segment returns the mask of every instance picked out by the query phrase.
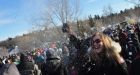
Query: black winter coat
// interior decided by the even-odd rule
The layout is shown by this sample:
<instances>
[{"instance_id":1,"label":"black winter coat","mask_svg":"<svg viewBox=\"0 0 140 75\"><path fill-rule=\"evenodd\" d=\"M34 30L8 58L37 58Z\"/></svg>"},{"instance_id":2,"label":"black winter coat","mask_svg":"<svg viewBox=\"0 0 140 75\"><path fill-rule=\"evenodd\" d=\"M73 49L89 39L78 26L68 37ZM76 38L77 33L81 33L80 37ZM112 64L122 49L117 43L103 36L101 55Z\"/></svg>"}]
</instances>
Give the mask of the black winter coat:
<instances>
[{"instance_id":1,"label":"black winter coat","mask_svg":"<svg viewBox=\"0 0 140 75\"><path fill-rule=\"evenodd\" d=\"M38 68L36 68L35 64L32 62L27 61L22 63L21 63L17 65L17 67L21 75L37 75L37 72Z\"/></svg>"},{"instance_id":2,"label":"black winter coat","mask_svg":"<svg viewBox=\"0 0 140 75\"><path fill-rule=\"evenodd\" d=\"M120 64L115 61L116 60L110 59L106 59L102 60L100 64L95 62L96 61L90 61L86 63L81 67L83 68L79 71L79 75L94 75L92 74L97 75L128 75L127 67L126 63L124 63Z\"/></svg>"},{"instance_id":3,"label":"black winter coat","mask_svg":"<svg viewBox=\"0 0 140 75\"><path fill-rule=\"evenodd\" d=\"M46 61L47 62L41 65L41 69L42 75L68 75L67 69L65 68L60 60L56 59L50 59Z\"/></svg>"},{"instance_id":4,"label":"black winter coat","mask_svg":"<svg viewBox=\"0 0 140 75\"><path fill-rule=\"evenodd\" d=\"M130 69L130 75L140 75L140 52L137 57L132 63Z\"/></svg>"}]
</instances>

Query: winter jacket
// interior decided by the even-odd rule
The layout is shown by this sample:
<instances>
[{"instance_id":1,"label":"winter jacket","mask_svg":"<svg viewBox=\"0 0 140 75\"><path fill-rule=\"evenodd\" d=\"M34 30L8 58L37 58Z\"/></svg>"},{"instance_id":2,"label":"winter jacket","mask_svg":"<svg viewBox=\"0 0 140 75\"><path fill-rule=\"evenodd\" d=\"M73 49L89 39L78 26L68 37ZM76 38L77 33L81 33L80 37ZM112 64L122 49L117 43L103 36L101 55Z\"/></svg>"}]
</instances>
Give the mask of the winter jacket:
<instances>
[{"instance_id":1,"label":"winter jacket","mask_svg":"<svg viewBox=\"0 0 140 75\"><path fill-rule=\"evenodd\" d=\"M0 70L0 75L20 75L20 74L15 64L13 63L9 64L4 64Z\"/></svg>"},{"instance_id":2,"label":"winter jacket","mask_svg":"<svg viewBox=\"0 0 140 75\"><path fill-rule=\"evenodd\" d=\"M60 57L54 49L51 49L46 51L46 55L47 59L46 57L46 62L41 65L41 69L42 75L67 75L67 73L68 73L66 69L62 63L62 61Z\"/></svg>"},{"instance_id":3,"label":"winter jacket","mask_svg":"<svg viewBox=\"0 0 140 75\"><path fill-rule=\"evenodd\" d=\"M39 70L37 65L32 62L27 61L29 62L25 61L27 62L21 63L18 65L17 66L18 69L21 75L39 75ZM40 71L40 73L41 73L41 72Z\"/></svg>"},{"instance_id":4,"label":"winter jacket","mask_svg":"<svg viewBox=\"0 0 140 75\"><path fill-rule=\"evenodd\" d=\"M41 69L42 75L68 75L67 69L63 66L60 60L56 59L50 59L45 62L47 63L42 64Z\"/></svg>"},{"instance_id":5,"label":"winter jacket","mask_svg":"<svg viewBox=\"0 0 140 75\"><path fill-rule=\"evenodd\" d=\"M140 75L140 54L139 52L136 58L132 63L130 69L130 75Z\"/></svg>"},{"instance_id":6,"label":"winter jacket","mask_svg":"<svg viewBox=\"0 0 140 75\"><path fill-rule=\"evenodd\" d=\"M126 63L120 63L122 64L117 63L114 59L108 59L104 58L106 59L102 60L100 64L95 62L96 61L90 61L84 64L82 67L81 72L80 70L78 75L128 75L127 67Z\"/></svg>"}]
</instances>

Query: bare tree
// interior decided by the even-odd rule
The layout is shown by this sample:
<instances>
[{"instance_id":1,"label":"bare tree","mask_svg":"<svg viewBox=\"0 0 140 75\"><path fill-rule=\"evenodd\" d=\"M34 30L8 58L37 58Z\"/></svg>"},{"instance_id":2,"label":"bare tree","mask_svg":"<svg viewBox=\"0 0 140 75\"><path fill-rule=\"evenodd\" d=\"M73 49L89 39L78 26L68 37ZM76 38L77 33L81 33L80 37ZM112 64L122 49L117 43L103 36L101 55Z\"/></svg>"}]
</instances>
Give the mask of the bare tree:
<instances>
[{"instance_id":1,"label":"bare tree","mask_svg":"<svg viewBox=\"0 0 140 75\"><path fill-rule=\"evenodd\" d=\"M90 28L95 27L95 22L91 15L87 18L89 18L89 26L92 27Z\"/></svg>"},{"instance_id":2,"label":"bare tree","mask_svg":"<svg viewBox=\"0 0 140 75\"><path fill-rule=\"evenodd\" d=\"M106 20L106 24L113 24L113 19L112 21L113 17L113 13L114 13L113 9L111 5L107 5L109 6L105 6L103 9L103 15L109 18Z\"/></svg>"},{"instance_id":3,"label":"bare tree","mask_svg":"<svg viewBox=\"0 0 140 75\"><path fill-rule=\"evenodd\" d=\"M112 14L113 14L114 11L113 10L112 6L110 5L106 6L103 8L103 14L104 16L108 16Z\"/></svg>"},{"instance_id":4,"label":"bare tree","mask_svg":"<svg viewBox=\"0 0 140 75\"><path fill-rule=\"evenodd\" d=\"M32 21L33 26L39 30L44 29L44 31L41 31L39 34L35 33L33 35L35 43L39 42L46 43L48 40L49 38L50 40L58 38L64 39L62 38L62 34L61 27L58 25L62 25L64 23L72 22L77 20L78 19L79 11L80 10L79 7L79 0L46 0L46 8L43 13L41 17L36 19L32 19L33 23ZM47 35L48 31L48 30L45 29L50 29L48 28L51 27L52 29L49 30L53 30L51 32L51 36L50 33L48 34ZM55 27L54 30L52 27ZM57 37L53 37L56 35ZM49 34L50 36L48 36ZM58 34L59 36L57 36ZM46 37L47 39L45 39ZM38 40L35 40L36 39Z\"/></svg>"},{"instance_id":5,"label":"bare tree","mask_svg":"<svg viewBox=\"0 0 140 75\"><path fill-rule=\"evenodd\" d=\"M49 25L47 24L57 26L59 23L60 25L64 23L73 21L77 20L79 12L79 0L47 0L47 7L45 13L44 19L46 20L45 23L45 25Z\"/></svg>"},{"instance_id":6,"label":"bare tree","mask_svg":"<svg viewBox=\"0 0 140 75\"><path fill-rule=\"evenodd\" d=\"M62 33L61 29L59 25L62 25L64 23L72 22L77 20L78 19L79 9L79 0L47 0L46 5L47 5L46 9L41 17L42 18L40 18L33 20L33 23L35 27L42 29L42 27L45 28L46 29L43 31L42 31L38 34L35 33L34 36L34 38L37 38L36 43L39 42L37 43L42 43L44 44L48 42L46 41L51 41L53 39L59 39L60 41L60 38L63 39L62 34ZM52 29L50 29L51 31L51 36L50 33L48 34L47 35L48 31L48 30L45 30L47 29L49 29L50 26ZM51 27L55 27L56 28L53 28ZM53 36L58 36L56 37ZM48 39L45 39L46 38ZM35 39L34 40L35 42Z\"/></svg>"}]
</instances>

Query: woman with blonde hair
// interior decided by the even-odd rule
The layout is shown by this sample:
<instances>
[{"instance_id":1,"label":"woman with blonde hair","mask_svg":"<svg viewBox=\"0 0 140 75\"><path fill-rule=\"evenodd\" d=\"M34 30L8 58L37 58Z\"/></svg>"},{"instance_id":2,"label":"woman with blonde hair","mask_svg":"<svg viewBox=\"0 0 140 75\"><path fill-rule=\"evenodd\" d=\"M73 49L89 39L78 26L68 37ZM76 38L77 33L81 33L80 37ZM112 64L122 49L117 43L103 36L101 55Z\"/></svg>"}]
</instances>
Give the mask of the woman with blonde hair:
<instances>
[{"instance_id":1,"label":"woman with blonde hair","mask_svg":"<svg viewBox=\"0 0 140 75\"><path fill-rule=\"evenodd\" d=\"M91 61L87 64L88 66L88 68L91 68L87 71L87 75L95 74L96 75L128 75L127 68L126 64L124 60L120 55L121 48L119 44L114 41L108 36L102 33L98 32L97 32L95 33L94 33L91 39L91 49L89 53L89 55L91 59Z\"/></svg>"}]
</instances>

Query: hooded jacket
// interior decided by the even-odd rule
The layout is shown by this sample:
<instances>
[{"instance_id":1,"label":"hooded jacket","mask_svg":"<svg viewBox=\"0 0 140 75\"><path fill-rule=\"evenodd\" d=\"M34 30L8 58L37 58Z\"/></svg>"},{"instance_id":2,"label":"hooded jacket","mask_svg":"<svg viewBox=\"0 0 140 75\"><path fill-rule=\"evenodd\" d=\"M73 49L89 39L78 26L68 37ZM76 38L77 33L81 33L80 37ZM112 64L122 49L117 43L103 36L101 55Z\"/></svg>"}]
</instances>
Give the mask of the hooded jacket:
<instances>
[{"instance_id":1,"label":"hooded jacket","mask_svg":"<svg viewBox=\"0 0 140 75\"><path fill-rule=\"evenodd\" d=\"M62 64L61 58L59 57L55 50L51 49L52 50L47 50L46 53L46 58L47 56L46 63L42 64L41 69L42 75L67 75L67 73L66 69Z\"/></svg>"}]
</instances>

